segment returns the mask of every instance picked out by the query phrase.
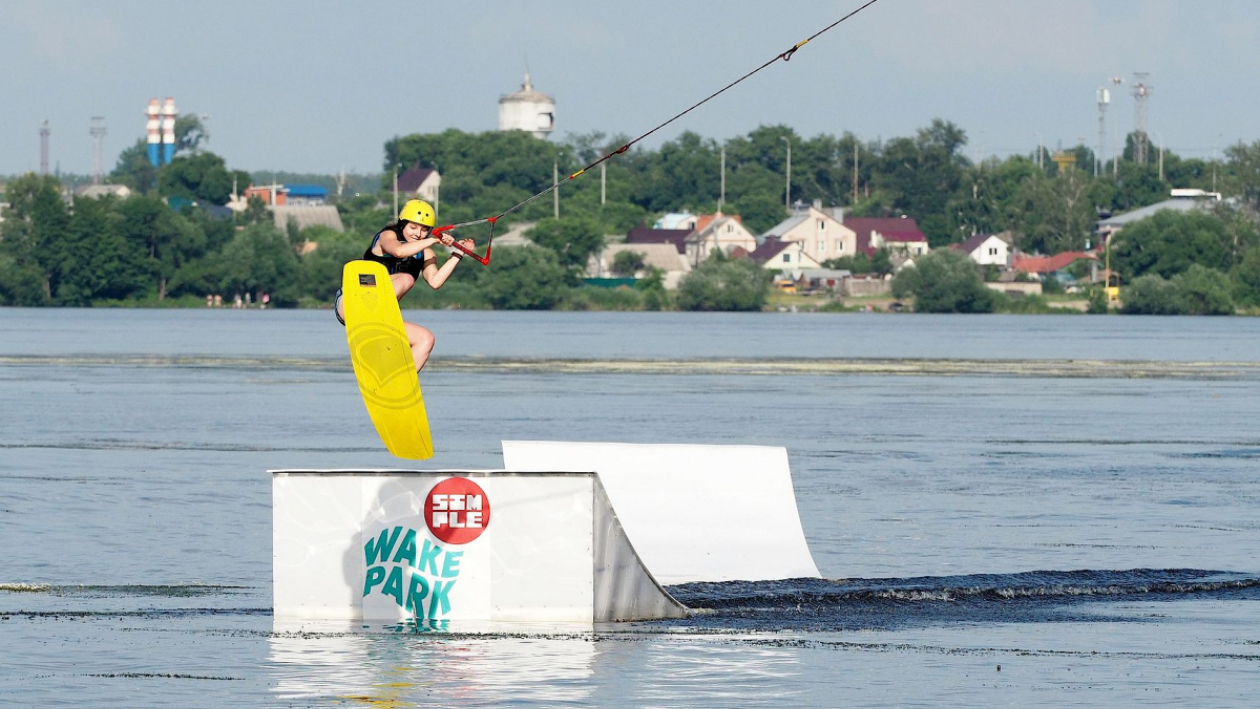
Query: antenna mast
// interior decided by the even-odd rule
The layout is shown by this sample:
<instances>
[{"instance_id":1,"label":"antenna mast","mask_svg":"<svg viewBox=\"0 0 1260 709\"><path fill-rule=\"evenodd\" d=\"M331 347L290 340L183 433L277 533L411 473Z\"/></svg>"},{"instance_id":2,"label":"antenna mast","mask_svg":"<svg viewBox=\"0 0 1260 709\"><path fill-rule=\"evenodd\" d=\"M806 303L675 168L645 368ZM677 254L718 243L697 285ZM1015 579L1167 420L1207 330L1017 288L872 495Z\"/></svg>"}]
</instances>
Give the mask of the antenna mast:
<instances>
[{"instance_id":1,"label":"antenna mast","mask_svg":"<svg viewBox=\"0 0 1260 709\"><path fill-rule=\"evenodd\" d=\"M93 140L93 167L92 180L94 185L101 184L103 176L103 139L106 134L106 129L104 123L104 117L98 116L91 117L91 126L89 132Z\"/></svg>"},{"instance_id":2,"label":"antenna mast","mask_svg":"<svg viewBox=\"0 0 1260 709\"><path fill-rule=\"evenodd\" d=\"M40 174L45 175L49 174L49 145L50 133L49 122L46 118L41 125L39 133L40 137Z\"/></svg>"}]
</instances>

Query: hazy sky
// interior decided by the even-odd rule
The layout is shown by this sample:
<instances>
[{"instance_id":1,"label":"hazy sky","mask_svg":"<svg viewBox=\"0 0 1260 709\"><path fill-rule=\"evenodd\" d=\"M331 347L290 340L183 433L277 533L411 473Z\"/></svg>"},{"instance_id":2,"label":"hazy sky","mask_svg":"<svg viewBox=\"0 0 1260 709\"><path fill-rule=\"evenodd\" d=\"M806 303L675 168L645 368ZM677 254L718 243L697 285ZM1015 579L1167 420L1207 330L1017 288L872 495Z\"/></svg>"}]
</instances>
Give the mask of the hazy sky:
<instances>
[{"instance_id":1,"label":"hazy sky","mask_svg":"<svg viewBox=\"0 0 1260 709\"><path fill-rule=\"evenodd\" d=\"M519 89L527 63L537 89L556 97L558 138L570 133L640 134L859 6L863 0L634 0L335 2L325 0L173 2L114 0L6 0L0 8L0 175L39 169L39 123L51 122L51 162L65 172L90 173L92 166L91 116L105 116L104 168L112 170L119 152L143 136L148 98L174 96L181 111L209 115L210 148L235 169L373 173L382 170L384 142L394 136L456 128L469 132L496 129L499 96ZM1260 138L1260 3L1253 0L883 0L804 47L790 63L778 63L659 134L667 139L686 129L717 140L739 136L763 124L787 124L804 136L853 132L864 140L908 135L940 116L967 131L969 157L1032 152L1040 139L1049 146L1098 143L1097 88L1114 75L1126 79L1108 113L1108 133L1125 134L1134 124L1133 72L1150 72L1149 126L1155 140L1184 155L1209 158L1226 144Z\"/></svg>"}]
</instances>

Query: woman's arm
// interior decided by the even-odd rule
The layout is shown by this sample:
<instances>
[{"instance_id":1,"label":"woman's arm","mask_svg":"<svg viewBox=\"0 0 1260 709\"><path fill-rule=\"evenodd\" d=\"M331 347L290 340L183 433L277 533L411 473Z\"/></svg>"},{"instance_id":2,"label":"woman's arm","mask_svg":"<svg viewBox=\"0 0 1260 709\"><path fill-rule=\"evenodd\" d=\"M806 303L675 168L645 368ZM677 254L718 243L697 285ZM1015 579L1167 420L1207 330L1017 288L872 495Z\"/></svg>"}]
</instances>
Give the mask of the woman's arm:
<instances>
[{"instance_id":1,"label":"woman's arm","mask_svg":"<svg viewBox=\"0 0 1260 709\"><path fill-rule=\"evenodd\" d=\"M441 238L427 238L416 241L400 241L397 235L392 231L386 230L380 238L381 249L387 254L399 258L408 258L416 255L440 242Z\"/></svg>"},{"instance_id":2,"label":"woman's arm","mask_svg":"<svg viewBox=\"0 0 1260 709\"><path fill-rule=\"evenodd\" d=\"M426 252L425 257L426 264L423 270L423 276L427 283L435 290L442 287L463 257L463 252L453 251L439 269L430 259L436 259L432 252ZM458 242L467 248L472 249L475 245L472 239L463 239Z\"/></svg>"}]
</instances>

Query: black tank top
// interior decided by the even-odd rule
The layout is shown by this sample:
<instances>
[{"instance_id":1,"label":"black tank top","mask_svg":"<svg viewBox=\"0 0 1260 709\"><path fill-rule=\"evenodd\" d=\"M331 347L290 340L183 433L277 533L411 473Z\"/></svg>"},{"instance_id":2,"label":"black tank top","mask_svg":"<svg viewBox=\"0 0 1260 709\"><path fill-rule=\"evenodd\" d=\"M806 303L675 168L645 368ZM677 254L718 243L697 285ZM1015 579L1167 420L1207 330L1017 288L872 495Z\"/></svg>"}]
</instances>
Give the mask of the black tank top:
<instances>
[{"instance_id":1,"label":"black tank top","mask_svg":"<svg viewBox=\"0 0 1260 709\"><path fill-rule=\"evenodd\" d=\"M397 238L400 243L404 241L400 230L395 228L388 228L377 233L369 246L364 252L363 260L373 261L383 264L389 274L403 273L411 275L418 280L420 273L423 269L423 251L413 257L400 258L389 254L381 255L375 254L373 250L385 232L392 232Z\"/></svg>"}]
</instances>

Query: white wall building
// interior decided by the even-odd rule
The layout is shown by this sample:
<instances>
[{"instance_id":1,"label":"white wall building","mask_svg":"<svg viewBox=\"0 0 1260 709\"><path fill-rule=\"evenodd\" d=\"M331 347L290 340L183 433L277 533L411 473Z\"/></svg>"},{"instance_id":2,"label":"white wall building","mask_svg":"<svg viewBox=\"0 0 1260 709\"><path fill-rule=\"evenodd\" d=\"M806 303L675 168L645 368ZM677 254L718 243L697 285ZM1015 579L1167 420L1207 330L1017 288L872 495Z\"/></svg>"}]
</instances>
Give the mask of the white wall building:
<instances>
[{"instance_id":1,"label":"white wall building","mask_svg":"<svg viewBox=\"0 0 1260 709\"><path fill-rule=\"evenodd\" d=\"M843 224L843 210L839 208L823 209L818 202L803 211L796 214L777 225L763 235L765 237L775 237L782 241L798 242L801 246L803 253L816 263L820 263L829 259L855 255L857 247L857 233Z\"/></svg>"},{"instance_id":2,"label":"white wall building","mask_svg":"<svg viewBox=\"0 0 1260 709\"><path fill-rule=\"evenodd\" d=\"M541 139L545 139L555 128L555 101L552 97L535 90L532 85L530 77L527 71L521 90L501 97L499 104L499 131L523 130Z\"/></svg>"},{"instance_id":3,"label":"white wall building","mask_svg":"<svg viewBox=\"0 0 1260 709\"><path fill-rule=\"evenodd\" d=\"M750 253L757 249L757 239L742 223L742 218L737 215L726 215L719 213L712 215L706 215L699 217L695 225L695 231L686 238L686 257L692 265L697 265L708 258L715 249L728 256L737 248L741 248Z\"/></svg>"}]
</instances>

